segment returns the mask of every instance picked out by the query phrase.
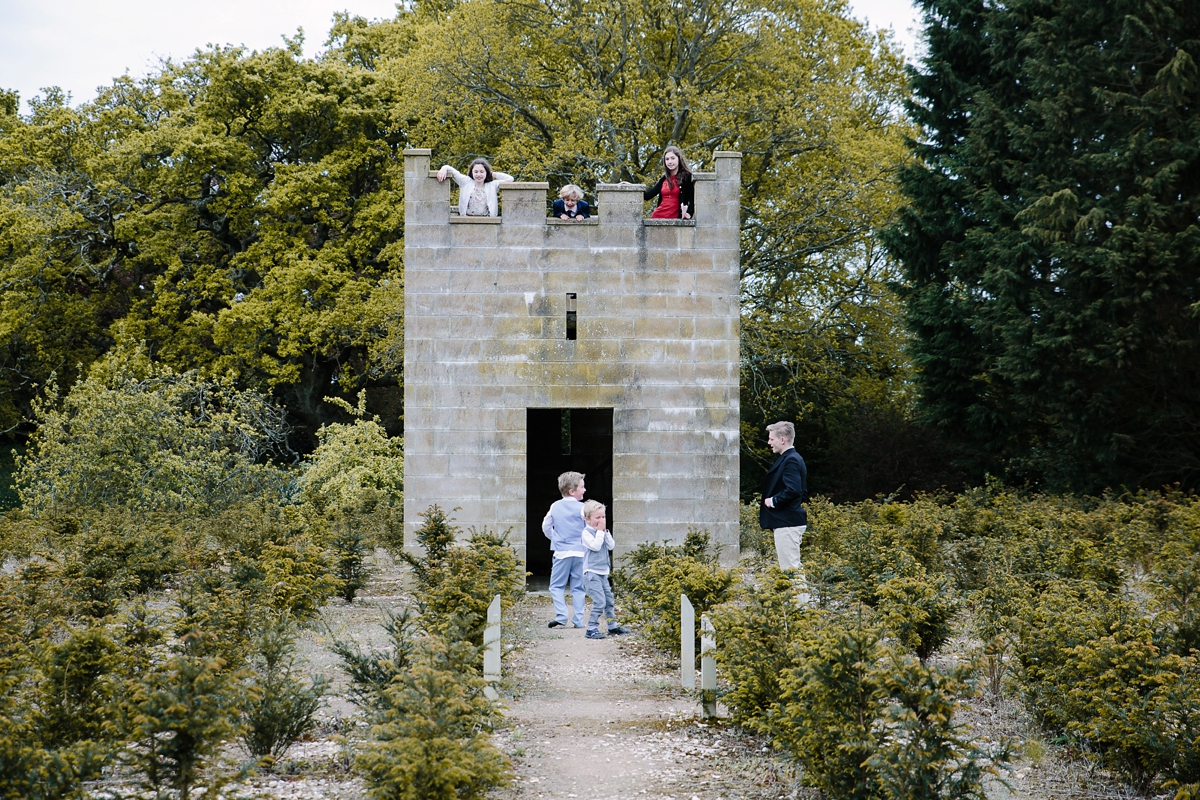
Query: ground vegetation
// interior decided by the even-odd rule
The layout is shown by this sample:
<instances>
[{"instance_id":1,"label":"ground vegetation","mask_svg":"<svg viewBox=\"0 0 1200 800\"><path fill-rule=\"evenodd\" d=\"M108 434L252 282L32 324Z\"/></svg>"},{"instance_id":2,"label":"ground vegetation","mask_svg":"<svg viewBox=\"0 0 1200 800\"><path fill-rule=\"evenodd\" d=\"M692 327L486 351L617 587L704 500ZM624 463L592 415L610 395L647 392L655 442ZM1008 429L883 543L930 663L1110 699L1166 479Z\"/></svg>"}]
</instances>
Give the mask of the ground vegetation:
<instances>
[{"instance_id":1,"label":"ground vegetation","mask_svg":"<svg viewBox=\"0 0 1200 800\"><path fill-rule=\"evenodd\" d=\"M769 537L752 537L739 569L715 603L704 603L709 565L684 556L679 547L642 547L627 558L622 577L634 615L658 646L678 654L678 596L684 586L699 586L698 597L716 626L723 699L737 724L776 743L796 760L803 780L831 797L981 797L988 780L1002 779L1019 743L975 735L963 719L968 703L1013 701L1025 707L1045 741L1060 743L1137 795L1189 798L1200 786L1196 762L1199 653L1193 641L1199 500L1193 495L1172 491L1080 498L1020 493L995 482L959 495L840 505L814 499L803 548L804 576L783 573L774 566ZM673 624L674 639L652 633ZM668 593L674 602L645 602Z\"/></svg>"}]
</instances>

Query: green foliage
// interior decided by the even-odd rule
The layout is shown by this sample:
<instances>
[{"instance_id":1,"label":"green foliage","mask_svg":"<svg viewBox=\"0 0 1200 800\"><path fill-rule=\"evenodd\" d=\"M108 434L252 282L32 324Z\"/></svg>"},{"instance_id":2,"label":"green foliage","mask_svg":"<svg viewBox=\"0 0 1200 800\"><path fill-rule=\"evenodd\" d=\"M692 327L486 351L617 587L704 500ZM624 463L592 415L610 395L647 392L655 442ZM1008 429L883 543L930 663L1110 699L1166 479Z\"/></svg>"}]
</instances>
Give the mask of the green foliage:
<instances>
[{"instance_id":1,"label":"green foliage","mask_svg":"<svg viewBox=\"0 0 1200 800\"><path fill-rule=\"evenodd\" d=\"M680 546L655 543L642 543L624 557L625 564L615 574L614 587L626 600L630 619L640 622L647 639L663 650L677 652L681 638L680 595L687 595L698 618L732 597L736 586L736 573L718 566L716 553L711 544L707 531L691 529ZM697 652L699 652L699 633L697 629Z\"/></svg>"},{"instance_id":2,"label":"green foliage","mask_svg":"<svg viewBox=\"0 0 1200 800\"><path fill-rule=\"evenodd\" d=\"M163 588L169 578L184 567L183 536L170 516L132 514L118 510L92 514L77 521L69 517L53 520L59 535L58 547L62 548L62 574L67 593L81 610L92 616L101 617L114 613L121 599Z\"/></svg>"},{"instance_id":3,"label":"green foliage","mask_svg":"<svg viewBox=\"0 0 1200 800\"><path fill-rule=\"evenodd\" d=\"M423 551L423 556L417 557L410 553L404 553L400 556L411 568L418 587L423 592L433 588L441 579L440 571L460 532L452 521L438 505L434 504L420 515L423 524L413 532Z\"/></svg>"},{"instance_id":4,"label":"green foliage","mask_svg":"<svg viewBox=\"0 0 1200 800\"><path fill-rule=\"evenodd\" d=\"M304 621L315 617L322 605L337 593L343 582L332 572L334 554L326 548L329 537L326 520L301 506L281 506L263 502L247 504L226 510L208 524L213 536L221 545L229 565L228 577L236 587L249 593L275 612L289 615L293 620Z\"/></svg>"},{"instance_id":5,"label":"green foliage","mask_svg":"<svg viewBox=\"0 0 1200 800\"><path fill-rule=\"evenodd\" d=\"M339 563L337 572L344 581L343 597L349 602L366 577L360 555L369 551L371 545L379 544L398 554L403 546L402 494L403 486L403 451L401 437L389 438L379 419L366 417L366 394L362 391L356 408L337 397L326 399L355 416L353 424L329 423L318 431L318 447L307 457L300 483L302 500L333 519Z\"/></svg>"},{"instance_id":6,"label":"green foliage","mask_svg":"<svg viewBox=\"0 0 1200 800\"><path fill-rule=\"evenodd\" d=\"M981 465L1052 490L1092 491L1119 486L1156 488L1174 480L1195 488L1200 434L1196 397L1200 319L1194 311L1200 262L1194 255L1200 231L1200 185L1190 178L1200 164L1193 109L1200 96L1197 70L1200 9L1193 4L1131 4L1122 0L988 3L977 0L924 0L928 52L914 73L910 116L926 133L910 142L915 159L899 175L908 202L885 241L905 269L904 293L925 417L950 436L968 445Z\"/></svg>"},{"instance_id":7,"label":"green foliage","mask_svg":"<svg viewBox=\"0 0 1200 800\"><path fill-rule=\"evenodd\" d=\"M893 577L918 577L940 564L939 538L944 511L937 503L927 499L905 506L867 502L838 506L818 497L809 503L810 523L806 538L811 556L806 572L809 581L826 597L846 597L872 605L879 603L879 587Z\"/></svg>"},{"instance_id":8,"label":"green foliage","mask_svg":"<svg viewBox=\"0 0 1200 800\"><path fill-rule=\"evenodd\" d=\"M497 593L509 607L524 589L519 564L505 534L472 530L464 543L456 543L460 532L436 504L422 514L423 525L414 533L425 552L420 557L404 551L400 556L411 566L418 593L419 618L407 612L387 618L385 626L392 644L387 650L363 650L346 641L333 644L353 682L351 700L372 713L376 740L365 746L356 761L366 775L369 795L374 798L476 798L511 779L508 761L492 744L486 729L495 723L499 709L482 693L486 683L481 676L483 631L488 606Z\"/></svg>"},{"instance_id":9,"label":"green foliage","mask_svg":"<svg viewBox=\"0 0 1200 800\"><path fill-rule=\"evenodd\" d=\"M856 800L926 798L984 798L982 780L1008 758L1006 745L988 752L963 736L963 728L952 721L962 699L974 694L972 671L964 666L943 670L887 649L881 643L882 630L874 621L869 609L860 605L838 613L808 612L796 631L795 666L784 671L778 705L782 713L773 731L777 740L792 752L804 769L805 780L829 796Z\"/></svg>"},{"instance_id":10,"label":"green foliage","mask_svg":"<svg viewBox=\"0 0 1200 800\"><path fill-rule=\"evenodd\" d=\"M295 620L307 620L315 617L323 604L339 590L339 578L331 573L326 553L313 542L300 539L284 544L269 543L265 545L261 561L264 584L267 590L266 599L270 608L277 612L290 614Z\"/></svg>"},{"instance_id":11,"label":"green foliage","mask_svg":"<svg viewBox=\"0 0 1200 800\"><path fill-rule=\"evenodd\" d=\"M41 637L46 632L36 619L37 609L27 606L17 581L5 576L0 579L0 777L0 797L4 800L64 800L83 797L83 781L98 775L107 748L89 737L96 734L97 708L103 704L105 685L90 685L90 679L101 678L109 667L111 655L101 632L88 629L58 646ZM48 681L40 668L47 656L54 660ZM60 698L54 689L62 690L61 702L69 709L58 708ZM81 718L72 720L69 710L80 712Z\"/></svg>"},{"instance_id":12,"label":"green foliage","mask_svg":"<svg viewBox=\"0 0 1200 800\"><path fill-rule=\"evenodd\" d=\"M482 645L488 605L500 594L502 609L510 607L524 592L524 577L515 553L507 541L508 532L498 534L488 531L471 529L464 545L455 544L460 531L436 504L420 515L424 523L414 533L425 550L423 557L406 552L400 556L412 568L418 591L418 600L426 629L447 636L463 636L478 645Z\"/></svg>"},{"instance_id":13,"label":"green foliage","mask_svg":"<svg viewBox=\"0 0 1200 800\"><path fill-rule=\"evenodd\" d=\"M204 797L216 797L216 791L224 781L219 776L206 775L201 779L202 772L219 758L221 747L236 735L236 715L242 699L240 676L228 669L222 658L195 653L194 640L205 634L195 633L185 640L179 651L150 671L132 687L123 707L131 745L123 752L123 761L133 770L144 787L159 796L167 789L177 792L180 800L188 800L199 783L206 787Z\"/></svg>"},{"instance_id":14,"label":"green foliage","mask_svg":"<svg viewBox=\"0 0 1200 800\"><path fill-rule=\"evenodd\" d=\"M309 501L320 500L323 506L354 511L377 505L380 494L395 500L403 490L403 439L389 437L377 418L366 417L366 391L359 393L357 406L353 407L339 398L326 398L332 403L341 407L355 417L353 424L329 423L318 430L318 446L306 459L307 463L301 483L303 499Z\"/></svg>"},{"instance_id":15,"label":"green foliage","mask_svg":"<svg viewBox=\"0 0 1200 800\"><path fill-rule=\"evenodd\" d=\"M906 648L916 653L921 662L925 663L932 654L949 640L954 631L953 624L960 602L949 581L944 578L935 581L914 577L894 577L880 586L878 607L881 624Z\"/></svg>"},{"instance_id":16,"label":"green foliage","mask_svg":"<svg viewBox=\"0 0 1200 800\"><path fill-rule=\"evenodd\" d=\"M4 444L3 440L0 440L0 512L19 506L20 500L13 486L13 478L16 468L16 459L23 450L9 447Z\"/></svg>"},{"instance_id":17,"label":"green foliage","mask_svg":"<svg viewBox=\"0 0 1200 800\"><path fill-rule=\"evenodd\" d=\"M79 380L58 407L53 385L47 397L33 404L38 427L26 454L20 459L16 481L24 508L36 513L63 513L112 506L141 511L214 511L282 487L282 472L258 462L285 446L286 431L282 410L257 394L199 378L195 372L177 373L137 352L126 358L118 354L96 365L86 379Z\"/></svg>"},{"instance_id":18,"label":"green foliage","mask_svg":"<svg viewBox=\"0 0 1200 800\"><path fill-rule=\"evenodd\" d=\"M332 385L350 393L363 380L387 380L400 371L396 359L372 361L373 349L398 323L398 230L402 228L401 128L387 122L391 108L373 73L339 59L304 59L297 44L250 53L240 48L206 48L183 62L167 62L143 79L119 78L92 101L73 109L60 97L43 103L27 118L6 118L0 133L0 253L0 335L7 344L0 356L0 429L7 430L28 414L34 392L56 369L69 383L116 342L146 341L156 357L181 372L197 369L205 378L232 377L241 386L275 393L312 434L329 415L319 401Z\"/></svg>"},{"instance_id":19,"label":"green foliage","mask_svg":"<svg viewBox=\"0 0 1200 800\"><path fill-rule=\"evenodd\" d=\"M931 667L910 657L899 657L875 666L885 706L876 725L879 745L867 764L877 777L882 797L897 800L916 798L955 800L983 800L988 796L983 787L983 778L1009 759L1007 745L988 751L963 738L964 726L953 721L960 700L973 694L973 675L969 669L959 666L943 670Z\"/></svg>"},{"instance_id":20,"label":"green foliage","mask_svg":"<svg viewBox=\"0 0 1200 800\"><path fill-rule=\"evenodd\" d=\"M1200 517L1200 499L1174 491L1093 498L1020 494L993 482L955 497L919 497L909 503L873 502L836 505L818 497L811 502L805 559L809 582L820 590L820 608L797 609L788 581L767 577L715 612L730 712L741 725L769 735L796 757L809 780L831 797L981 797L980 781L1008 755L1005 746L987 751L953 725L954 706L972 693L978 675L995 697L1016 688L1049 736L1069 738L1090 757L1142 792L1172 788L1185 797L1198 778L1200 656L1193 649L1195 607L1194 575ZM980 645L972 670L935 666L929 659L966 618ZM646 572L665 554L658 545L637 551L630 560Z\"/></svg>"},{"instance_id":21,"label":"green foliage","mask_svg":"<svg viewBox=\"0 0 1200 800\"><path fill-rule=\"evenodd\" d=\"M450 642L437 636L426 636L417 641L408 667L397 674L379 696L382 706L373 733L377 740L365 746L355 761L367 779L369 796L377 800L457 800L483 797L493 788L505 785L512 778L508 761L492 743L487 729L497 721L497 708L482 694L486 683L475 668L481 656L478 648L467 642Z\"/></svg>"},{"instance_id":22,"label":"green foliage","mask_svg":"<svg viewBox=\"0 0 1200 800\"><path fill-rule=\"evenodd\" d=\"M322 696L328 691L328 680L318 677L306 685L295 676L295 645L296 631L293 623L285 615L267 619L260 633L255 651L250 660L253 675L249 687L249 699L242 711L243 725L240 738L248 752L260 760L269 757L272 762L282 757L291 746L315 727L314 715L320 706Z\"/></svg>"},{"instance_id":23,"label":"green foliage","mask_svg":"<svg viewBox=\"0 0 1200 800\"><path fill-rule=\"evenodd\" d=\"M358 591L366 586L372 572L367 560L370 550L365 532L350 519L343 516L332 522L333 532L331 542L333 560L332 575L340 582L336 593L347 603L353 603Z\"/></svg>"},{"instance_id":24,"label":"green foliage","mask_svg":"<svg viewBox=\"0 0 1200 800\"><path fill-rule=\"evenodd\" d=\"M1031 704L1050 729L1076 737L1102 761L1140 791L1147 791L1162 781L1193 782L1200 776L1200 761L1194 756L1200 735L1200 664L1195 655L1184 657L1160 647L1153 625L1128 601L1106 595L1094 587L1060 583L1050 588L1030 610L1018 651Z\"/></svg>"},{"instance_id":25,"label":"green foliage","mask_svg":"<svg viewBox=\"0 0 1200 800\"><path fill-rule=\"evenodd\" d=\"M119 660L118 646L103 628L94 626L70 632L65 640L56 644L46 643L40 658L42 673L41 690L45 699L40 735L46 741L62 745L88 741L100 743L112 736L106 728L109 713L116 695Z\"/></svg>"},{"instance_id":26,"label":"green foliage","mask_svg":"<svg viewBox=\"0 0 1200 800\"><path fill-rule=\"evenodd\" d=\"M398 676L407 671L412 664L419 634L418 619L408 608L397 614L386 613L383 625L390 641L389 648L381 651L372 647L364 651L352 642L335 640L330 647L342 660L342 667L351 679L349 698L353 703L366 710L380 711L384 708L383 692Z\"/></svg>"},{"instance_id":27,"label":"green foliage","mask_svg":"<svg viewBox=\"0 0 1200 800\"><path fill-rule=\"evenodd\" d=\"M1200 651L1200 502L1175 505L1161 533L1166 539L1154 559L1151 575L1151 587L1163 609L1162 620L1173 629L1174 649L1180 656Z\"/></svg>"},{"instance_id":28,"label":"green foliage","mask_svg":"<svg viewBox=\"0 0 1200 800\"><path fill-rule=\"evenodd\" d=\"M972 630L982 643L980 665L992 698L999 698L1003 693L1006 679L1023 626L1023 619L1027 618L1033 591L1028 583L998 569L989 579L986 586L969 594L966 605L973 610Z\"/></svg>"},{"instance_id":29,"label":"green foliage","mask_svg":"<svg viewBox=\"0 0 1200 800\"><path fill-rule=\"evenodd\" d=\"M717 632L717 660L729 689L722 698L735 722L747 729L773 737L781 709L782 677L787 669L793 666L796 657L794 643L806 629L804 613L795 602L795 592L791 579L775 567L768 567L759 584L744 587L740 601L729 602L714 608L711 619Z\"/></svg>"},{"instance_id":30,"label":"green foliage","mask_svg":"<svg viewBox=\"0 0 1200 800\"><path fill-rule=\"evenodd\" d=\"M748 503L739 503L739 551L744 554L751 553L764 560L775 559L774 541L772 534L761 527L758 517L758 509L762 499L758 495L754 495Z\"/></svg>"},{"instance_id":31,"label":"green foliage","mask_svg":"<svg viewBox=\"0 0 1200 800\"><path fill-rule=\"evenodd\" d=\"M879 677L872 668L882 654L878 631L871 623L867 611L860 607L844 617L824 617L821 624L811 626L802 642L798 665L784 673L781 698L783 706L783 729L778 737L804 767L804 780L832 797L865 800L881 796L878 777L867 763L879 744L875 723L879 709Z\"/></svg>"}]
</instances>

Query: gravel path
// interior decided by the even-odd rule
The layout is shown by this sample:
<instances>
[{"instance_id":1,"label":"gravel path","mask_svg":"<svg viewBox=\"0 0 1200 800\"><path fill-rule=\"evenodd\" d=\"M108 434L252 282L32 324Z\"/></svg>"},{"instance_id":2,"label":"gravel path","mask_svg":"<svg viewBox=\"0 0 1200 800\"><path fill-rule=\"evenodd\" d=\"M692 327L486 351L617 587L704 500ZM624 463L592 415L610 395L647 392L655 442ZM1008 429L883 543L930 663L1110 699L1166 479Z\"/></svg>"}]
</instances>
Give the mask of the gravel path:
<instances>
[{"instance_id":1,"label":"gravel path","mask_svg":"<svg viewBox=\"0 0 1200 800\"><path fill-rule=\"evenodd\" d=\"M515 695L509 701L508 718L512 726L498 735L499 742L513 760L516 776L513 786L495 795L499 798L547 798L679 800L794 796L788 769L717 723L702 720L697 701L679 688L678 673L633 634L599 641L585 639L582 630L545 627L554 614L549 597L532 597L516 611L514 622L523 647L506 657L505 668Z\"/></svg>"}]
</instances>

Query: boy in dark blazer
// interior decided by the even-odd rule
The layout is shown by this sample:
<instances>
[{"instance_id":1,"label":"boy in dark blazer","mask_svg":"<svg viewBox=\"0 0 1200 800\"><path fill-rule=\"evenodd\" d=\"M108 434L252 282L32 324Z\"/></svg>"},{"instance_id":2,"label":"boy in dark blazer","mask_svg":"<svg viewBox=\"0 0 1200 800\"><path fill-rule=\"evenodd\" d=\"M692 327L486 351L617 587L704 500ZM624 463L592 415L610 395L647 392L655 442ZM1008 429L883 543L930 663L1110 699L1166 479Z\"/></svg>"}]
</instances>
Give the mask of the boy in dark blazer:
<instances>
[{"instance_id":1,"label":"boy in dark blazer","mask_svg":"<svg viewBox=\"0 0 1200 800\"><path fill-rule=\"evenodd\" d=\"M761 527L773 531L780 569L799 573L801 569L800 550L801 540L807 526L807 513L802 504L808 497L806 465L793 446L795 434L794 425L790 422L778 422L767 426L769 447L779 456L764 479L759 519Z\"/></svg>"},{"instance_id":2,"label":"boy in dark blazer","mask_svg":"<svg viewBox=\"0 0 1200 800\"><path fill-rule=\"evenodd\" d=\"M553 217L566 220L581 220L590 218L590 211L589 204L583 200L583 192L579 187L573 184L569 184L560 189L560 199L554 201L552 215Z\"/></svg>"}]
</instances>

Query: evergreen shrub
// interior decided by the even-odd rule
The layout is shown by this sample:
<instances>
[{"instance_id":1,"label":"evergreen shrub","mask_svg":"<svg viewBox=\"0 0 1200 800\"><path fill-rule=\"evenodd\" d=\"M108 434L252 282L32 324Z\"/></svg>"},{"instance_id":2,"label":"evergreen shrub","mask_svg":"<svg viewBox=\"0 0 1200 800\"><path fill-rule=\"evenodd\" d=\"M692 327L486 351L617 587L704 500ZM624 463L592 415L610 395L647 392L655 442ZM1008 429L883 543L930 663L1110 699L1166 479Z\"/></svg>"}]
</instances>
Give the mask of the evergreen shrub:
<instances>
[{"instance_id":1,"label":"evergreen shrub","mask_svg":"<svg viewBox=\"0 0 1200 800\"><path fill-rule=\"evenodd\" d=\"M784 671L794 666L797 650L795 643L806 629L805 612L795 603L795 592L791 579L774 566L768 566L758 583L743 586L739 602L728 602L716 607L711 616L716 631L718 664L728 689L722 698L734 722L759 734L774 737L781 709L781 682Z\"/></svg>"},{"instance_id":2,"label":"evergreen shrub","mask_svg":"<svg viewBox=\"0 0 1200 800\"><path fill-rule=\"evenodd\" d=\"M306 684L296 677L295 650L296 631L293 622L284 615L265 620L250 662L253 677L249 681L248 700L242 711L243 724L240 734L243 745L252 756L273 763L315 726L314 716L321 704L321 699L328 689L328 680L318 677Z\"/></svg>"},{"instance_id":3,"label":"evergreen shrub","mask_svg":"<svg viewBox=\"0 0 1200 800\"><path fill-rule=\"evenodd\" d=\"M502 609L511 607L523 594L525 577L515 553L508 542L508 532L497 534L486 529L469 531L465 542L457 544L461 532L438 506L434 505L421 515L424 524L414 532L425 553L419 556L405 551L400 557L411 567L417 586L423 624L429 631L453 637L460 636L482 646L487 610L496 595L501 597Z\"/></svg>"},{"instance_id":4,"label":"evergreen shrub","mask_svg":"<svg viewBox=\"0 0 1200 800\"><path fill-rule=\"evenodd\" d=\"M968 667L937 668L906 655L894 655L877 663L873 669L883 703L874 726L877 746L865 765L874 773L882 797L892 800L919 798L954 800L985 800L984 778L997 773L997 767L1011 759L1008 742L987 750L965 736L965 726L953 720L962 700L974 694L974 675Z\"/></svg>"},{"instance_id":5,"label":"evergreen shrub","mask_svg":"<svg viewBox=\"0 0 1200 800\"><path fill-rule=\"evenodd\" d=\"M706 530L691 529L680 546L646 542L639 545L624 557L624 565L615 573L614 588L628 608L628 617L642 624L645 637L662 650L678 652L681 637L680 594L687 595L695 610L697 623L697 652L699 652L699 615L709 612L732 597L737 585L736 573L717 564L718 555Z\"/></svg>"},{"instance_id":6,"label":"evergreen shrub","mask_svg":"<svg viewBox=\"0 0 1200 800\"><path fill-rule=\"evenodd\" d=\"M882 796L878 778L867 762L876 753L878 732L875 724L880 707L879 676L872 667L883 655L879 631L871 619L870 610L859 606L841 616L824 613L808 627L800 641L796 665L783 674L781 690L782 717L778 737L779 743L793 754L804 770L804 780L830 797L852 800L870 800Z\"/></svg>"},{"instance_id":7,"label":"evergreen shrub","mask_svg":"<svg viewBox=\"0 0 1200 800\"><path fill-rule=\"evenodd\" d=\"M330 647L342 660L342 667L351 680L349 698L354 704L367 711L374 711L384 708L383 691L412 664L419 634L418 617L407 608L398 614L386 613L383 626L389 638L390 646L382 651L373 647L364 650L352 642L336 639Z\"/></svg>"},{"instance_id":8,"label":"evergreen shrub","mask_svg":"<svg viewBox=\"0 0 1200 800\"><path fill-rule=\"evenodd\" d=\"M423 636L416 642L408 668L398 672L379 696L381 702L373 732L375 739L363 747L355 762L364 774L372 800L471 800L511 781L511 770L506 757L492 744L490 731L499 720L498 709L483 693L486 683L478 673L479 649L468 641L449 641L438 636Z\"/></svg>"},{"instance_id":9,"label":"evergreen shrub","mask_svg":"<svg viewBox=\"0 0 1200 800\"><path fill-rule=\"evenodd\" d=\"M904 647L914 652L923 663L954 634L953 622L961 604L952 583L944 577L930 581L923 577L893 577L878 588L879 601L878 608L881 623Z\"/></svg>"}]
</instances>

